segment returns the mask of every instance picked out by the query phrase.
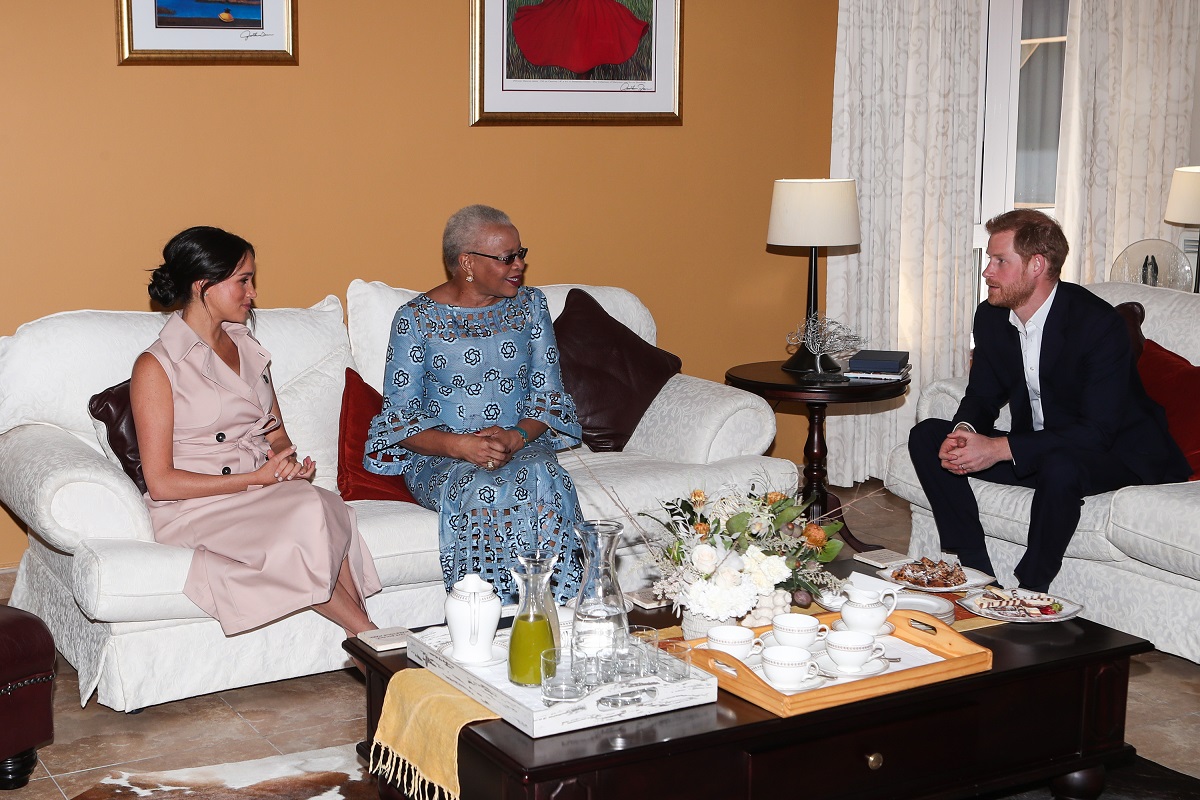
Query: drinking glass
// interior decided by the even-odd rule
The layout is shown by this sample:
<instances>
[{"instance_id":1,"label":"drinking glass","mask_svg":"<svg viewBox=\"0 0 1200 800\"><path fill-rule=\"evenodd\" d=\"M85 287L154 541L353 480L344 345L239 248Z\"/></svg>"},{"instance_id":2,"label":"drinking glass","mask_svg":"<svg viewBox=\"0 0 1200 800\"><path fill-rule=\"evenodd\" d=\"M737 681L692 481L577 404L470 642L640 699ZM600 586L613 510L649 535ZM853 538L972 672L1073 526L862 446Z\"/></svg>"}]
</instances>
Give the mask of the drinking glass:
<instances>
[{"instance_id":1,"label":"drinking glass","mask_svg":"<svg viewBox=\"0 0 1200 800\"><path fill-rule=\"evenodd\" d=\"M643 659L643 667L645 674L652 675L657 673L659 630L653 627L641 625L629 625L626 640L628 646L641 652Z\"/></svg>"},{"instance_id":2,"label":"drinking glass","mask_svg":"<svg viewBox=\"0 0 1200 800\"><path fill-rule=\"evenodd\" d=\"M582 698L587 690L585 678L587 657L582 653L570 647L548 648L540 655L541 675L541 688L543 703L548 706L563 702L574 702Z\"/></svg>"},{"instance_id":3,"label":"drinking glass","mask_svg":"<svg viewBox=\"0 0 1200 800\"><path fill-rule=\"evenodd\" d=\"M677 682L688 678L690 674L691 654L691 647L682 641L665 641L658 644L657 663L658 675L664 682Z\"/></svg>"}]
</instances>

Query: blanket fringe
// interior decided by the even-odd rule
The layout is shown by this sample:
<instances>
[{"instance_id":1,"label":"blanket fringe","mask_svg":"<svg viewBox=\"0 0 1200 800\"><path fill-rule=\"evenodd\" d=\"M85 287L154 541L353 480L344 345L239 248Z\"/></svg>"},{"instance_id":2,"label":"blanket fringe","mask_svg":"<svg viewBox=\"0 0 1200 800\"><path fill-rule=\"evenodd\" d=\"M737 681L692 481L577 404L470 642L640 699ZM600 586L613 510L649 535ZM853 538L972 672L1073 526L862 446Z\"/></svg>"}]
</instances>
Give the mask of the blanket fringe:
<instances>
[{"instance_id":1,"label":"blanket fringe","mask_svg":"<svg viewBox=\"0 0 1200 800\"><path fill-rule=\"evenodd\" d=\"M405 795L416 800L459 800L457 795L425 777L415 765L379 741L374 741L372 747L370 769L371 773L399 787Z\"/></svg>"}]
</instances>

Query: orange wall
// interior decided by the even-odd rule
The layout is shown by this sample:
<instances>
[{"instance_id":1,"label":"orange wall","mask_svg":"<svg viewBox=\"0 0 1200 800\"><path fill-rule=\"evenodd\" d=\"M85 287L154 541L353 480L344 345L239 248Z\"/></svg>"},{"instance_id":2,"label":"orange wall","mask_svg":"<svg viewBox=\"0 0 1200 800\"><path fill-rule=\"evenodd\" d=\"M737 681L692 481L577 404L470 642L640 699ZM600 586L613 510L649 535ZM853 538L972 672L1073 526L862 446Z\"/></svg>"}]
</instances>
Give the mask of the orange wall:
<instances>
[{"instance_id":1,"label":"orange wall","mask_svg":"<svg viewBox=\"0 0 1200 800\"><path fill-rule=\"evenodd\" d=\"M751 5L693 0L684 8L683 122L681 127L468 127L469 2L300 1L299 67L117 66L113 0L81 3L8 3L0 30L0 266L0 336L43 314L75 308L146 309L145 271L158 265L162 245L177 230L199 223L226 227L250 239L258 250L260 306L309 305L330 292L342 296L351 278L377 279L415 289L440 282L440 229L449 213L470 202L488 202L511 213L531 251L530 283L580 282L624 286L640 296L657 318L660 345L682 356L685 372L717 380L735 363L784 357L784 337L804 314L806 259L766 253L764 241L773 178L828 176L837 0L759 0ZM17 563L26 538L12 515L0 519L0 567ZM781 413L778 455L801 459L804 418Z\"/></svg>"}]
</instances>

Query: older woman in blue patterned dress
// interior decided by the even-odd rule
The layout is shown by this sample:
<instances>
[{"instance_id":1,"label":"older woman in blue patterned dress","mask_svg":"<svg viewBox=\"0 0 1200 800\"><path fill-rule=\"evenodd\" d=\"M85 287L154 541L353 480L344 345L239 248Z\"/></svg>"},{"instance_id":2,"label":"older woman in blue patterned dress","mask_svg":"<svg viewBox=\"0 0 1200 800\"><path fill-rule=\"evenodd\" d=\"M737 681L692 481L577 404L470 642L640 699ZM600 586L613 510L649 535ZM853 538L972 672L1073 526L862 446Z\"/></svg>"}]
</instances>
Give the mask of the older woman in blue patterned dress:
<instances>
[{"instance_id":1,"label":"older woman in blue patterned dress","mask_svg":"<svg viewBox=\"0 0 1200 800\"><path fill-rule=\"evenodd\" d=\"M581 431L572 399L563 387L551 319L543 292L523 285L526 249L507 215L491 207L477 205L458 210L447 222L443 238L443 261L451 279L398 308L389 337L382 413L371 421L364 464L370 472L403 476L419 504L440 512L439 538L443 577L447 588L467 573L477 572L494 585L505 602L516 601L516 585L509 571L518 554L538 546L559 553L553 589L560 604L577 593L582 571L574 526L580 515L575 487L555 456L555 450L579 444Z\"/></svg>"}]
</instances>

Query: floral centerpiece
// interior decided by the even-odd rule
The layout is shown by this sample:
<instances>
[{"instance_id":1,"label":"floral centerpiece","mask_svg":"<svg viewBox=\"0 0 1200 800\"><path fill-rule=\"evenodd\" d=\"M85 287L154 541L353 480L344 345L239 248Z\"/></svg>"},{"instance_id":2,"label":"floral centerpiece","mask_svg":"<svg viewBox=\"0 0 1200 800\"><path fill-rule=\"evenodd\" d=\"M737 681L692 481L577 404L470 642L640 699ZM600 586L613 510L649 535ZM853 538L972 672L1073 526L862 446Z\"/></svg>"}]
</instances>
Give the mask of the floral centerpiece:
<instances>
[{"instance_id":1,"label":"floral centerpiece","mask_svg":"<svg viewBox=\"0 0 1200 800\"><path fill-rule=\"evenodd\" d=\"M653 586L657 596L671 599L677 609L683 608L686 616L701 617L713 624L733 621L760 609L767 625L776 609L786 610L794 602L805 606L812 602L813 595L840 587L841 581L822 568L838 554L844 543L830 536L842 527L841 521L822 524L803 520L809 502L783 492L745 493L726 487L710 499L703 490L694 490L689 497L662 502L667 519L644 513L664 527L668 536L651 544L650 549L661 575Z\"/></svg>"}]
</instances>

